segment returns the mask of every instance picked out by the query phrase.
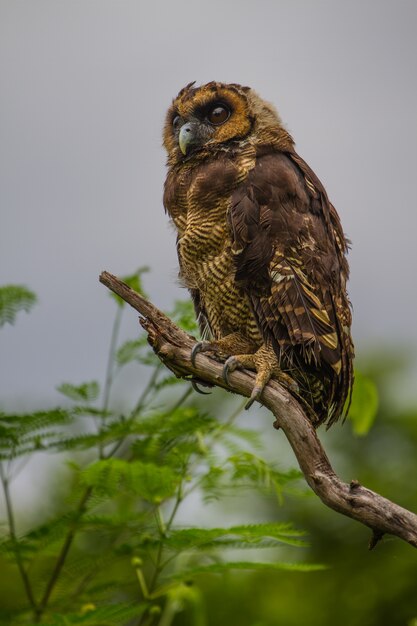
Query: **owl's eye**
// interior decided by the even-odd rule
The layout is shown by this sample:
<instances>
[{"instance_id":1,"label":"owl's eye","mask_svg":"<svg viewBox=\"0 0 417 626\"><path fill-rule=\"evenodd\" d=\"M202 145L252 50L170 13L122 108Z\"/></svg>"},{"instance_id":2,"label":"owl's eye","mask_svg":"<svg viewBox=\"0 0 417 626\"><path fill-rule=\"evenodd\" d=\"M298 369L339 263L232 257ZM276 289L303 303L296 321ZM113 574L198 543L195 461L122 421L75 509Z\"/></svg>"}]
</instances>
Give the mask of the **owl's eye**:
<instances>
[{"instance_id":1,"label":"owl's eye","mask_svg":"<svg viewBox=\"0 0 417 626\"><path fill-rule=\"evenodd\" d=\"M175 115L174 119L173 117L172 125L175 131L176 130L177 130L180 125L182 120L180 116L179 115Z\"/></svg>"},{"instance_id":2,"label":"owl's eye","mask_svg":"<svg viewBox=\"0 0 417 626\"><path fill-rule=\"evenodd\" d=\"M220 104L216 104L207 114L207 120L212 124L216 126L222 124L228 120L230 116L230 110L224 105Z\"/></svg>"}]
</instances>

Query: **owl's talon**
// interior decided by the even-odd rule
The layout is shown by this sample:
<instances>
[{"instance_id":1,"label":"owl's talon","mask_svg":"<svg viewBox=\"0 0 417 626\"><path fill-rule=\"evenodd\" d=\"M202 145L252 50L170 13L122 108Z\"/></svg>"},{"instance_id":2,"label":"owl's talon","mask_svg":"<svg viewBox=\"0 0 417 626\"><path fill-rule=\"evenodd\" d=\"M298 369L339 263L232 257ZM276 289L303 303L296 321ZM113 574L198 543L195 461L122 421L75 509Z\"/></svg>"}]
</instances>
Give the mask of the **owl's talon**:
<instances>
[{"instance_id":1,"label":"owl's talon","mask_svg":"<svg viewBox=\"0 0 417 626\"><path fill-rule=\"evenodd\" d=\"M192 380L191 383L193 390L202 395L209 395L211 394L210 390L209 392L202 391L198 386L197 382L194 380Z\"/></svg>"},{"instance_id":2,"label":"owl's talon","mask_svg":"<svg viewBox=\"0 0 417 626\"><path fill-rule=\"evenodd\" d=\"M203 352L211 349L211 345L209 342L205 341L200 341L195 344L192 349L191 354L191 359L190 359L193 366L196 367L196 356L201 352Z\"/></svg>"},{"instance_id":3,"label":"owl's talon","mask_svg":"<svg viewBox=\"0 0 417 626\"><path fill-rule=\"evenodd\" d=\"M233 356L230 356L226 361L223 368L222 375L224 381L227 385L231 385L228 377L230 373L239 368L240 364L237 358Z\"/></svg>"},{"instance_id":4,"label":"owl's talon","mask_svg":"<svg viewBox=\"0 0 417 626\"><path fill-rule=\"evenodd\" d=\"M260 401L260 397L262 393L263 389L263 387L257 386L255 386L252 391L251 395L244 408L247 410L252 406L255 401Z\"/></svg>"}]
</instances>

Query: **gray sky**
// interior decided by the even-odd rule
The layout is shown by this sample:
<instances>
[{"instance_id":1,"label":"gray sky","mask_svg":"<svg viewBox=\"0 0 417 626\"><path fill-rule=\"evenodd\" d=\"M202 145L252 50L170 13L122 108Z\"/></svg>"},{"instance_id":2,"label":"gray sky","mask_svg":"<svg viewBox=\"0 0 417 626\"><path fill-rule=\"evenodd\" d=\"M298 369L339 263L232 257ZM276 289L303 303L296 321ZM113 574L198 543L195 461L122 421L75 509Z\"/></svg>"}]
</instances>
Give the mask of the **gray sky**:
<instances>
[{"instance_id":1,"label":"gray sky","mask_svg":"<svg viewBox=\"0 0 417 626\"><path fill-rule=\"evenodd\" d=\"M102 269L125 275L141 265L152 266L145 285L157 305L168 309L174 299L186 295L176 284L175 238L164 213L161 198L165 172L161 133L165 112L177 91L189 81L217 80L247 84L276 105L296 141L298 150L324 183L352 242L350 295L354 306L354 330L358 354L364 353L369 345L399 342L417 347L416 243L417 101L416 74L417 44L417 5L416 1L346 0L205 1L145 2L129 0L0 0L0 283L24 283L39 294L40 303L30 316L22 315L15 326L0 331L1 393L3 406L57 400L53 387L64 380L76 383L103 376L114 307L97 278ZM136 314L128 312L123 333L133 337L137 328Z\"/></svg>"}]
</instances>

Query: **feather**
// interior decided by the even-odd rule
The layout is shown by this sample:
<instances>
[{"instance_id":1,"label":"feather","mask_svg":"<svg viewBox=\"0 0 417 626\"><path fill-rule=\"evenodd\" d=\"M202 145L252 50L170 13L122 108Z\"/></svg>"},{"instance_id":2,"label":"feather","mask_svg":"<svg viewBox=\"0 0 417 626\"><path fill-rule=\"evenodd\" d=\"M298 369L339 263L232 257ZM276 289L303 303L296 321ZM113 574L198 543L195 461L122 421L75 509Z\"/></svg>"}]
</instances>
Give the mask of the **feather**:
<instances>
[{"instance_id":1,"label":"feather","mask_svg":"<svg viewBox=\"0 0 417 626\"><path fill-rule=\"evenodd\" d=\"M283 366L302 361L312 375L321 380L321 387L327 390L326 414L332 422L342 410L353 383L353 347L349 336L345 338L340 319L342 311L350 308L344 288L348 273L345 255L347 246L337 213L329 201L321 183L304 161L293 152L285 154L271 149L270 153L264 152L247 178L232 196L229 218L237 277L251 300L255 316L265 340L273 342ZM299 374L305 381L305 372Z\"/></svg>"}]
</instances>

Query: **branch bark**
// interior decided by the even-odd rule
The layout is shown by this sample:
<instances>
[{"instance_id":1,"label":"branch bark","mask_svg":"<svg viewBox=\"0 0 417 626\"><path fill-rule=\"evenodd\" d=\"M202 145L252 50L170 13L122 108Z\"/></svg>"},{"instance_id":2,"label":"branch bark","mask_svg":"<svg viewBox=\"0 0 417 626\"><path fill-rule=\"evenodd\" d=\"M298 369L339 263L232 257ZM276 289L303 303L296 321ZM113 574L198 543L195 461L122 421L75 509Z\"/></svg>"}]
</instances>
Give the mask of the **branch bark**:
<instances>
[{"instance_id":1,"label":"branch bark","mask_svg":"<svg viewBox=\"0 0 417 626\"><path fill-rule=\"evenodd\" d=\"M370 528L372 532L369 548L373 549L384 534L390 534L398 537L417 548L417 515L361 485L357 480L346 484L335 473L319 440L315 429L298 402L287 390L272 379L262 393L262 404L273 413L275 420L274 427L282 429L290 444L308 484L325 505L342 514L354 519ZM110 273L103 271L99 281L132 306L140 315L140 323L148 334L148 341L161 361L178 376L200 380L246 397L250 396L254 381L254 374L247 370L235 371L229 375L230 385L226 384L222 376L223 363L201 352L197 355L195 367L190 361L191 350L196 340L178 327L163 313L151 303Z\"/></svg>"}]
</instances>

